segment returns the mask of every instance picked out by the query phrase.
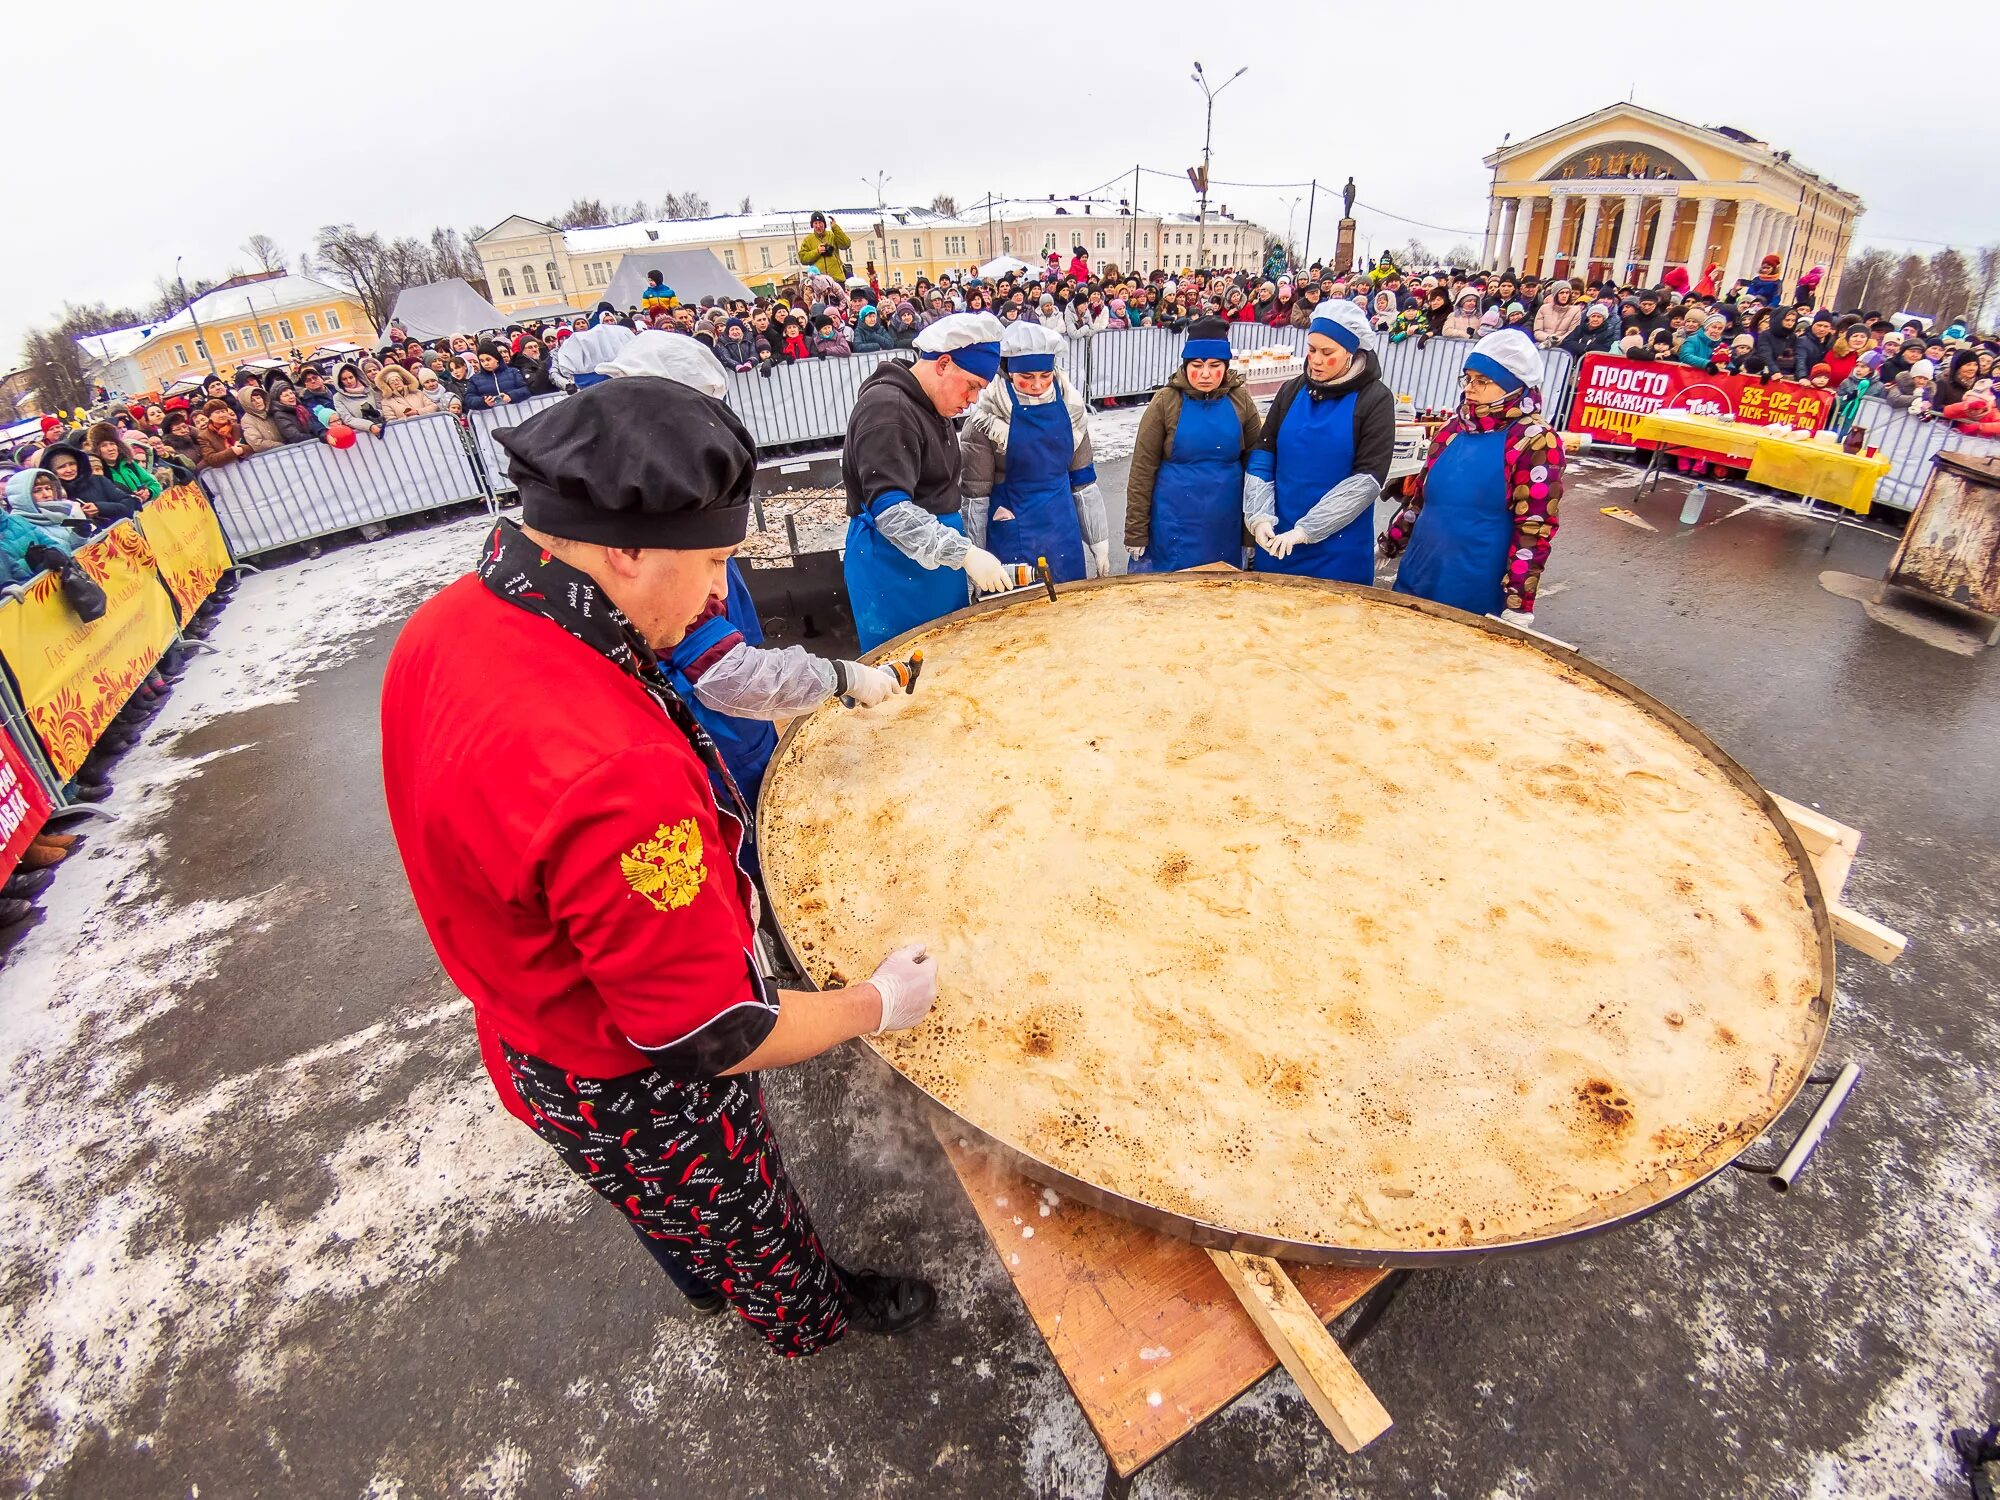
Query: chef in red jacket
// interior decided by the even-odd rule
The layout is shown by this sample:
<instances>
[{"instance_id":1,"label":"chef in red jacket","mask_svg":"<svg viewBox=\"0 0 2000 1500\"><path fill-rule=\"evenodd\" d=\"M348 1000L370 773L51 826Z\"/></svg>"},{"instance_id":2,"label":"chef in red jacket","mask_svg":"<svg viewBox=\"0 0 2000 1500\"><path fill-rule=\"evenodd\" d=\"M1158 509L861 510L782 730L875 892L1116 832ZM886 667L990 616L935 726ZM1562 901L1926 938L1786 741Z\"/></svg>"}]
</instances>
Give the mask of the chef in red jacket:
<instances>
[{"instance_id":1,"label":"chef in red jacket","mask_svg":"<svg viewBox=\"0 0 2000 1500\"><path fill-rule=\"evenodd\" d=\"M504 1101L590 1186L622 1211L676 1283L704 1311L728 1303L787 1358L816 1352L850 1328L893 1333L924 1318L936 1302L928 1282L836 1266L787 1176L758 1084L758 1070L800 1062L850 1038L918 1023L936 998L936 969L919 944L894 952L867 982L828 992L778 992L759 970L753 946L757 896L741 865L747 827L720 759L661 671L660 659L726 590L726 562L745 535L755 445L726 405L672 380L636 377L604 382L499 434L521 494L522 523L500 522L484 540L477 568L422 605L405 627L388 661L382 708L384 780L391 821L419 912L446 972L472 1002L485 1060Z\"/></svg>"}]
</instances>

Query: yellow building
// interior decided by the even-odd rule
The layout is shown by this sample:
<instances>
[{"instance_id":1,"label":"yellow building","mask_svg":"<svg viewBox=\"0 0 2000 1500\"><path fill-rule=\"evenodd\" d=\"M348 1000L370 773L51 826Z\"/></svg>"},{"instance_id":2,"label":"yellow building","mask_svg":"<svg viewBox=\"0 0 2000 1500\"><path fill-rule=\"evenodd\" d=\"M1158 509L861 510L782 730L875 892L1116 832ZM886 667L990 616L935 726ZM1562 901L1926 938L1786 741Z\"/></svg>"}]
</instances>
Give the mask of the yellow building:
<instances>
[{"instance_id":1,"label":"yellow building","mask_svg":"<svg viewBox=\"0 0 2000 1500\"><path fill-rule=\"evenodd\" d=\"M1197 264L1199 232L1195 215L1136 216L1122 203L1076 199L1006 200L952 217L909 206L826 209L853 243L848 255L853 275L879 274L885 287L911 285L919 278L966 272L1004 253L1038 265L1053 248L1067 266L1073 246L1083 244L1093 266L1171 270ZM708 249L753 291L775 285L798 272L797 245L810 231L808 210L562 230L524 216L511 216L475 240L491 302L511 318L546 316L594 307L624 260L657 249ZM1224 209L1208 216L1209 264L1260 266L1268 236L1255 226L1229 217Z\"/></svg>"},{"instance_id":2,"label":"yellow building","mask_svg":"<svg viewBox=\"0 0 2000 1500\"><path fill-rule=\"evenodd\" d=\"M1699 127L1630 103L1619 103L1498 150L1483 159L1493 173L1483 264L1489 269L1598 280L1608 275L1623 285L1659 285L1669 267L1682 267L1697 285L1709 265L1719 265L1718 292L1758 275L1762 257L1776 254L1788 299L1795 282L1813 265L1826 268L1817 300L1832 307L1862 202L1778 150L1732 127Z\"/></svg>"},{"instance_id":3,"label":"yellow building","mask_svg":"<svg viewBox=\"0 0 2000 1500\"><path fill-rule=\"evenodd\" d=\"M236 278L206 293L168 320L79 339L89 381L119 396L161 391L179 379L202 376L211 370L225 374L250 361L308 356L329 344L373 348L379 336L366 311L352 292L312 278L276 272Z\"/></svg>"}]
</instances>

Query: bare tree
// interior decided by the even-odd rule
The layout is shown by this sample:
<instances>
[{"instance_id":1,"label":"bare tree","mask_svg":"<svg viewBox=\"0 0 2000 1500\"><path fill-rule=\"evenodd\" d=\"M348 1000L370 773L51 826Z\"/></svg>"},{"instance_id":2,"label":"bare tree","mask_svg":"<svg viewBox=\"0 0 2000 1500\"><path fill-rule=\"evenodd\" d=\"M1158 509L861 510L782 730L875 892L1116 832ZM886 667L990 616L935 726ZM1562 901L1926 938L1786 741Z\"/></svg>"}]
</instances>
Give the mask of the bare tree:
<instances>
[{"instance_id":1,"label":"bare tree","mask_svg":"<svg viewBox=\"0 0 2000 1500\"><path fill-rule=\"evenodd\" d=\"M1976 304L1970 311L1975 333L1984 326L1996 292L2000 287L2000 243L1979 248L1975 253L1976 271L1980 286Z\"/></svg>"},{"instance_id":2,"label":"bare tree","mask_svg":"<svg viewBox=\"0 0 2000 1500\"><path fill-rule=\"evenodd\" d=\"M1931 305L1940 321L1950 323L1968 311L1973 293L1972 272L1963 255L1955 249L1945 248L1933 254L1925 268Z\"/></svg>"},{"instance_id":3,"label":"bare tree","mask_svg":"<svg viewBox=\"0 0 2000 1500\"><path fill-rule=\"evenodd\" d=\"M930 204L931 211L949 217L955 217L958 212L955 196L949 193L940 193L935 195Z\"/></svg>"},{"instance_id":4,"label":"bare tree","mask_svg":"<svg viewBox=\"0 0 2000 1500\"><path fill-rule=\"evenodd\" d=\"M1841 299L1847 306L1860 310L1881 306L1888 300L1887 293L1896 269L1896 259L1890 252L1879 247L1868 247L1850 256L1841 279Z\"/></svg>"},{"instance_id":5,"label":"bare tree","mask_svg":"<svg viewBox=\"0 0 2000 1500\"><path fill-rule=\"evenodd\" d=\"M1472 267L1478 263L1479 255L1477 250L1467 242L1461 241L1452 245L1444 255L1444 261L1449 265L1464 268Z\"/></svg>"},{"instance_id":6,"label":"bare tree","mask_svg":"<svg viewBox=\"0 0 2000 1500\"><path fill-rule=\"evenodd\" d=\"M255 258L261 270L268 272L285 270L286 261L284 254L277 241L270 236L259 233L250 236L241 247Z\"/></svg>"},{"instance_id":7,"label":"bare tree","mask_svg":"<svg viewBox=\"0 0 2000 1500\"><path fill-rule=\"evenodd\" d=\"M44 408L73 408L88 405L90 396L85 356L75 341L79 338L148 321L145 310L96 304L81 306L65 304L60 318L48 328L31 330L24 339L21 352L23 365L34 372L37 392Z\"/></svg>"},{"instance_id":8,"label":"bare tree","mask_svg":"<svg viewBox=\"0 0 2000 1500\"><path fill-rule=\"evenodd\" d=\"M198 276L183 283L163 272L155 277L154 300L144 311L144 316L154 321L163 321L177 314L188 303L210 291L218 284L215 280Z\"/></svg>"},{"instance_id":9,"label":"bare tree","mask_svg":"<svg viewBox=\"0 0 2000 1500\"><path fill-rule=\"evenodd\" d=\"M1394 252L1394 258L1400 266L1420 266L1434 263L1435 257L1429 248L1419 239L1412 237L1398 250Z\"/></svg>"},{"instance_id":10,"label":"bare tree","mask_svg":"<svg viewBox=\"0 0 2000 1500\"><path fill-rule=\"evenodd\" d=\"M611 221L602 200L581 198L573 201L570 207L550 220L555 227L564 229L599 226Z\"/></svg>"},{"instance_id":11,"label":"bare tree","mask_svg":"<svg viewBox=\"0 0 2000 1500\"><path fill-rule=\"evenodd\" d=\"M687 220L708 217L711 212L709 201L697 192L691 190L686 192L669 191L665 194L660 207L660 217L669 220Z\"/></svg>"},{"instance_id":12,"label":"bare tree","mask_svg":"<svg viewBox=\"0 0 2000 1500\"><path fill-rule=\"evenodd\" d=\"M316 237L316 259L326 274L352 290L378 328L384 324L395 295L402 288L390 263L390 250L376 233L358 231L354 225L324 225Z\"/></svg>"},{"instance_id":13,"label":"bare tree","mask_svg":"<svg viewBox=\"0 0 2000 1500\"><path fill-rule=\"evenodd\" d=\"M456 278L470 280L479 274L477 259L467 248L456 230L443 226L433 228L429 239L430 251L430 270L432 279Z\"/></svg>"},{"instance_id":14,"label":"bare tree","mask_svg":"<svg viewBox=\"0 0 2000 1500\"><path fill-rule=\"evenodd\" d=\"M754 211L751 198L746 194L741 199L736 210L739 215L751 215Z\"/></svg>"}]
</instances>

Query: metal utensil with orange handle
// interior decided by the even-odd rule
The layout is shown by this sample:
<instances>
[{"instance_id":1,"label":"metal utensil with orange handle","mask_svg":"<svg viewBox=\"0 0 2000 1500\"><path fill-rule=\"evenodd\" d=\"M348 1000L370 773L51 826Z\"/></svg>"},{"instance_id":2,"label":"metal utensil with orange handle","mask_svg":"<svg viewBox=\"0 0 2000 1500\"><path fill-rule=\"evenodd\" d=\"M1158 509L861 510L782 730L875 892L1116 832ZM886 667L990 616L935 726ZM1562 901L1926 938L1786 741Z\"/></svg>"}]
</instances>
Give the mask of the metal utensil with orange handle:
<instances>
[{"instance_id":1,"label":"metal utensil with orange handle","mask_svg":"<svg viewBox=\"0 0 2000 1500\"><path fill-rule=\"evenodd\" d=\"M878 668L894 676L906 695L913 694L924 659L923 649L915 648L908 661L884 663ZM856 699L851 695L844 695L840 698L843 706L853 709L856 705Z\"/></svg>"}]
</instances>

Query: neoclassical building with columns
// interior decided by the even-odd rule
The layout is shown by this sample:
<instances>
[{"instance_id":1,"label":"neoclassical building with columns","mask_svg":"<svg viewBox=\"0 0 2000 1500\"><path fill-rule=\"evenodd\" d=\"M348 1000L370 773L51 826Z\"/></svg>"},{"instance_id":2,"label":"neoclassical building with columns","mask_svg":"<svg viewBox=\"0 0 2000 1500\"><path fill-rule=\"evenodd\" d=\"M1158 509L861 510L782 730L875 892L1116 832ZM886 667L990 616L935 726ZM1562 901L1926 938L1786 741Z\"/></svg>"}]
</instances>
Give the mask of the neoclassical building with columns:
<instances>
[{"instance_id":1,"label":"neoclassical building with columns","mask_svg":"<svg viewBox=\"0 0 2000 1500\"><path fill-rule=\"evenodd\" d=\"M1779 150L1733 127L1699 127L1630 103L1620 103L1498 149L1482 159L1493 173L1484 256L1486 268L1599 281L1608 275L1623 285L1659 285L1669 267L1683 267L1696 285L1709 265L1719 265L1718 291L1755 276L1764 255L1777 255L1785 292L1813 265L1826 268L1818 301L1833 307L1855 222L1865 207L1859 198L1792 160L1789 150Z\"/></svg>"}]
</instances>

